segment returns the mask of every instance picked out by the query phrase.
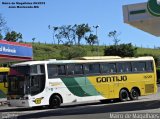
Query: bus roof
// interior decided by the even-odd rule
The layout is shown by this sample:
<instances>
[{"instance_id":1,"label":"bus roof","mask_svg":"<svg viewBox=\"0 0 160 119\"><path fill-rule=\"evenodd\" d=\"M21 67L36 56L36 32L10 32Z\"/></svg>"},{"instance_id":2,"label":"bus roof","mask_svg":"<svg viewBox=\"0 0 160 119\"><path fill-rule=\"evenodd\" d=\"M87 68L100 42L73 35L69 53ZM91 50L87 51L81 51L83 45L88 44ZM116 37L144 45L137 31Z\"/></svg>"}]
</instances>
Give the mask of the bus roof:
<instances>
[{"instance_id":1,"label":"bus roof","mask_svg":"<svg viewBox=\"0 0 160 119\"><path fill-rule=\"evenodd\" d=\"M38 61L31 61L20 63L15 64L11 65L14 67L15 66L24 66L29 65L44 64L58 64L73 63L82 63L97 62L112 62L127 61L139 61L150 60L154 60L153 57L149 56L144 56L146 57L127 57L121 58L122 57L117 58L119 57L110 58L112 57L108 58L104 57L105 58L101 57L99 60L98 57L94 58L96 57L92 58L94 57L91 58L87 57L87 58L85 57L87 59L83 59L84 57L82 58L67 60L55 60L57 59L52 60Z\"/></svg>"},{"instance_id":2,"label":"bus roof","mask_svg":"<svg viewBox=\"0 0 160 119\"><path fill-rule=\"evenodd\" d=\"M93 56L91 57L82 57L72 58L75 60L101 60L114 59L120 59L122 57L118 56Z\"/></svg>"}]
</instances>

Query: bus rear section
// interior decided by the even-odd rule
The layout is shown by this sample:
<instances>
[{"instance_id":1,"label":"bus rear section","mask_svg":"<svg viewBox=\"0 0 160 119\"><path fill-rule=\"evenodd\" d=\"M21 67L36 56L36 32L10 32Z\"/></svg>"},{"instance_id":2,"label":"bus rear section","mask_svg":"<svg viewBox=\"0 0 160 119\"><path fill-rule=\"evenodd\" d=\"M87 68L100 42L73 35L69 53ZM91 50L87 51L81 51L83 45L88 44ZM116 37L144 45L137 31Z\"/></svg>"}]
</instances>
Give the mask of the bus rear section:
<instances>
[{"instance_id":1,"label":"bus rear section","mask_svg":"<svg viewBox=\"0 0 160 119\"><path fill-rule=\"evenodd\" d=\"M7 81L8 79L8 74L10 69L7 67L0 67L0 98L6 98L7 97L8 85Z\"/></svg>"}]
</instances>

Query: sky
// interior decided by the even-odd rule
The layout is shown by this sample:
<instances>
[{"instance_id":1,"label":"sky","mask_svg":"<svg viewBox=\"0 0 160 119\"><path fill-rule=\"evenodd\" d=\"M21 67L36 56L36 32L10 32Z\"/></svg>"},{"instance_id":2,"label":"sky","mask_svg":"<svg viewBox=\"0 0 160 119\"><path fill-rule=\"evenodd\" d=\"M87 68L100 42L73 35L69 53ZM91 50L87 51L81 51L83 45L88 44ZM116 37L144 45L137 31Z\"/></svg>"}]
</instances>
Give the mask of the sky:
<instances>
[{"instance_id":1,"label":"sky","mask_svg":"<svg viewBox=\"0 0 160 119\"><path fill-rule=\"evenodd\" d=\"M32 42L32 38L36 38L35 42L41 42L52 43L53 41L52 35L52 31L48 29L48 25L54 26L71 25L77 24L88 23L90 27L94 26L99 25L97 32L98 37L100 45L113 45L113 40L108 37L108 32L116 30L120 35L117 37L121 40L120 43L131 43L136 46L149 48L160 47L160 38L140 30L129 25L123 22L123 15L122 6L124 5L145 2L148 0L0 0L0 12L3 16L7 22L7 25L10 29L23 34L23 41ZM45 5L39 5L40 8L8 8L9 5L3 4L1 2L45 2ZM95 29L93 28L93 33L96 33Z\"/></svg>"}]
</instances>

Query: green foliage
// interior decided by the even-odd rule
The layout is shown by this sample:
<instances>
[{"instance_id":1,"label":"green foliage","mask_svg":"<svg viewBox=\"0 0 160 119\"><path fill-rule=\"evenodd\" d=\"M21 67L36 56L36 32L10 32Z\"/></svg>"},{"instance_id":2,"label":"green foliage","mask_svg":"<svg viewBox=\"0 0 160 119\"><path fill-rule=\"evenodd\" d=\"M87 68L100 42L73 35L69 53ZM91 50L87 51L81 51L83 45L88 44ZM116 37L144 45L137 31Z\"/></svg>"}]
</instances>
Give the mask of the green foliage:
<instances>
[{"instance_id":1,"label":"green foliage","mask_svg":"<svg viewBox=\"0 0 160 119\"><path fill-rule=\"evenodd\" d=\"M118 35L116 30L109 32L108 35L110 38L113 38L114 45L117 46L120 41L120 39L118 39L119 33Z\"/></svg>"},{"instance_id":2,"label":"green foliage","mask_svg":"<svg viewBox=\"0 0 160 119\"><path fill-rule=\"evenodd\" d=\"M62 43L65 44L63 43L71 45L72 44L75 42L75 33L76 35L75 30L75 26L69 25L65 25L57 27L57 25L55 28L55 26L51 28L50 24L49 26L50 27L48 28L53 30L53 38L56 38L58 42L58 44Z\"/></svg>"},{"instance_id":3,"label":"green foliage","mask_svg":"<svg viewBox=\"0 0 160 119\"><path fill-rule=\"evenodd\" d=\"M2 34L0 32L0 40L4 39L3 38Z\"/></svg>"},{"instance_id":4,"label":"green foliage","mask_svg":"<svg viewBox=\"0 0 160 119\"><path fill-rule=\"evenodd\" d=\"M49 29L53 30L53 38L54 42L57 41L57 44L73 45L77 45L79 46L81 45L81 41L84 40L85 40L86 36L90 37L87 35L91 34L92 30L90 26L87 24L78 24L80 25L74 24L76 25L71 25L55 26L51 27L49 24Z\"/></svg>"},{"instance_id":5,"label":"green foliage","mask_svg":"<svg viewBox=\"0 0 160 119\"><path fill-rule=\"evenodd\" d=\"M1 41L4 37L4 40L15 42L17 42L19 39L20 41L19 42L23 42L22 39L22 34L20 33L15 32L17 31L13 31L9 32L9 29L6 24L7 24L7 23L1 13L0 15L0 39ZM4 35L5 33L5 37Z\"/></svg>"},{"instance_id":6,"label":"green foliage","mask_svg":"<svg viewBox=\"0 0 160 119\"><path fill-rule=\"evenodd\" d=\"M61 45L57 47L57 45L52 46L54 45L50 44L47 44L35 43L33 45L32 43L34 58L34 60L39 60L54 59L61 59L60 52L61 49L60 48L64 49L61 47Z\"/></svg>"},{"instance_id":7,"label":"green foliage","mask_svg":"<svg viewBox=\"0 0 160 119\"><path fill-rule=\"evenodd\" d=\"M136 55L137 49L138 48L133 47L131 43L127 44L114 45L110 46L106 48L105 47L104 54L106 56L114 56L129 57L134 57Z\"/></svg>"},{"instance_id":8,"label":"green foliage","mask_svg":"<svg viewBox=\"0 0 160 119\"><path fill-rule=\"evenodd\" d=\"M64 49L71 49L76 51L80 50L85 51L85 54L80 56L97 56L97 50L98 46L93 46L93 47L88 45L76 46L72 46L70 47L62 45L49 44L39 43L41 42L37 43L35 42L33 45L32 43L33 51L34 60L38 60L55 59L71 59L66 56L62 55L62 53L63 55L62 50L65 52L69 52ZM160 49L138 48L137 47L137 52L135 56L137 57L140 56L152 56L157 59L158 59L159 63L160 61L160 57L159 59L160 53ZM99 46L99 55L102 56L104 55L104 51L107 47L108 48L112 46ZM132 47L134 48L133 45ZM160 67L160 62L159 65ZM75 48L72 48L73 47ZM81 48L78 48L79 47Z\"/></svg>"},{"instance_id":9,"label":"green foliage","mask_svg":"<svg viewBox=\"0 0 160 119\"><path fill-rule=\"evenodd\" d=\"M5 37L4 39L8 41L16 42L20 39L22 39L22 34L20 33L15 32L17 31L10 31L12 32L8 32Z\"/></svg>"},{"instance_id":10,"label":"green foliage","mask_svg":"<svg viewBox=\"0 0 160 119\"><path fill-rule=\"evenodd\" d=\"M80 45L80 42L83 37L84 39L85 34L89 32L91 32L91 26L90 28L88 24L81 24L79 25L75 25L76 27L76 34L78 37L78 45Z\"/></svg>"},{"instance_id":11,"label":"green foliage","mask_svg":"<svg viewBox=\"0 0 160 119\"><path fill-rule=\"evenodd\" d=\"M0 15L0 40L4 39L3 38L3 34L5 34L8 30L9 29L6 24L7 24L6 20L5 19L2 15L1 13Z\"/></svg>"},{"instance_id":12,"label":"green foliage","mask_svg":"<svg viewBox=\"0 0 160 119\"><path fill-rule=\"evenodd\" d=\"M85 37L85 39L89 45L93 46L96 42L97 44L97 36L92 34L91 34L87 37Z\"/></svg>"},{"instance_id":13,"label":"green foliage","mask_svg":"<svg viewBox=\"0 0 160 119\"><path fill-rule=\"evenodd\" d=\"M37 38L32 38L33 43L36 39Z\"/></svg>"},{"instance_id":14,"label":"green foliage","mask_svg":"<svg viewBox=\"0 0 160 119\"><path fill-rule=\"evenodd\" d=\"M81 47L78 47L75 46L71 47L66 47L63 49L62 49L60 53L63 59L69 59L77 57L82 57L86 55L87 54L85 49Z\"/></svg>"},{"instance_id":15,"label":"green foliage","mask_svg":"<svg viewBox=\"0 0 160 119\"><path fill-rule=\"evenodd\" d=\"M156 49L146 48L138 48L137 50L137 54L141 56L148 55L146 54L153 56L160 56L160 49Z\"/></svg>"},{"instance_id":16,"label":"green foliage","mask_svg":"<svg viewBox=\"0 0 160 119\"><path fill-rule=\"evenodd\" d=\"M1 32L7 28L6 23L7 25L7 23L1 13L0 15L0 33L3 33Z\"/></svg>"}]
</instances>

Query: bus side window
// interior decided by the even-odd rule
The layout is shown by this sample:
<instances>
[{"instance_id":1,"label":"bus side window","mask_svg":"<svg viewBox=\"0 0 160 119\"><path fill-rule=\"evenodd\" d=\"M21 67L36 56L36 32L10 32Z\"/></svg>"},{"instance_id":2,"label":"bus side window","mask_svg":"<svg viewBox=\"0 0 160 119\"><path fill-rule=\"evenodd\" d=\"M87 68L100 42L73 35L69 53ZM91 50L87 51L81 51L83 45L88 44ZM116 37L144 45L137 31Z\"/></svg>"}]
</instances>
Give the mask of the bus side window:
<instances>
[{"instance_id":1,"label":"bus side window","mask_svg":"<svg viewBox=\"0 0 160 119\"><path fill-rule=\"evenodd\" d=\"M48 78L53 78L58 75L57 68L57 66L53 64L48 64L47 66L48 74Z\"/></svg>"},{"instance_id":2,"label":"bus side window","mask_svg":"<svg viewBox=\"0 0 160 119\"><path fill-rule=\"evenodd\" d=\"M93 74L100 73L100 65L98 64L85 64L85 68L83 69L85 69L85 73L88 74Z\"/></svg>"},{"instance_id":3,"label":"bus side window","mask_svg":"<svg viewBox=\"0 0 160 119\"><path fill-rule=\"evenodd\" d=\"M117 63L117 72L122 73L124 72L123 67L124 63Z\"/></svg>"},{"instance_id":4,"label":"bus side window","mask_svg":"<svg viewBox=\"0 0 160 119\"><path fill-rule=\"evenodd\" d=\"M123 69L124 67L124 72L131 72L131 63L130 62L125 62L124 65Z\"/></svg>"},{"instance_id":5,"label":"bus side window","mask_svg":"<svg viewBox=\"0 0 160 119\"><path fill-rule=\"evenodd\" d=\"M45 70L44 65L40 65L40 73L45 73Z\"/></svg>"},{"instance_id":6,"label":"bus side window","mask_svg":"<svg viewBox=\"0 0 160 119\"><path fill-rule=\"evenodd\" d=\"M146 64L147 71L153 71L153 62L151 61L147 61Z\"/></svg>"},{"instance_id":7,"label":"bus side window","mask_svg":"<svg viewBox=\"0 0 160 119\"><path fill-rule=\"evenodd\" d=\"M81 64L75 64L75 70L74 68L75 74L83 74L83 65Z\"/></svg>"},{"instance_id":8,"label":"bus side window","mask_svg":"<svg viewBox=\"0 0 160 119\"><path fill-rule=\"evenodd\" d=\"M146 63L144 62L133 62L132 64L132 68L133 72L145 72L146 70Z\"/></svg>"},{"instance_id":9,"label":"bus side window","mask_svg":"<svg viewBox=\"0 0 160 119\"><path fill-rule=\"evenodd\" d=\"M109 68L109 72L112 73L116 73L116 64L115 63L112 63L108 64Z\"/></svg>"},{"instance_id":10,"label":"bus side window","mask_svg":"<svg viewBox=\"0 0 160 119\"><path fill-rule=\"evenodd\" d=\"M121 63L117 63L117 71L121 73L131 72L131 66L130 62L123 62ZM136 69L135 68L135 70L136 70Z\"/></svg>"},{"instance_id":11,"label":"bus side window","mask_svg":"<svg viewBox=\"0 0 160 119\"><path fill-rule=\"evenodd\" d=\"M108 63L105 63L101 64L101 72L104 73L109 73L110 72L109 69Z\"/></svg>"},{"instance_id":12,"label":"bus side window","mask_svg":"<svg viewBox=\"0 0 160 119\"><path fill-rule=\"evenodd\" d=\"M66 72L65 65L57 65L58 69L58 75L62 75L60 76L65 75L66 75Z\"/></svg>"},{"instance_id":13,"label":"bus side window","mask_svg":"<svg viewBox=\"0 0 160 119\"><path fill-rule=\"evenodd\" d=\"M67 74L70 75L74 75L74 67L75 69L74 64L68 64L67 67Z\"/></svg>"}]
</instances>

